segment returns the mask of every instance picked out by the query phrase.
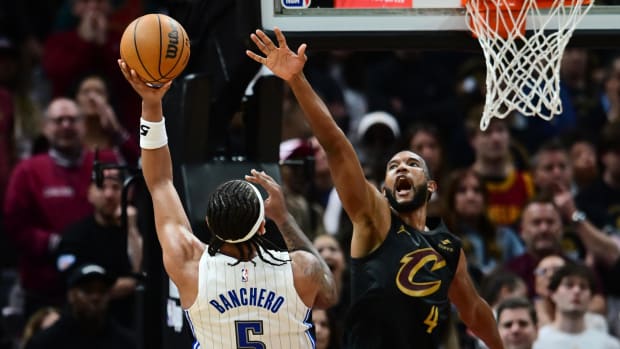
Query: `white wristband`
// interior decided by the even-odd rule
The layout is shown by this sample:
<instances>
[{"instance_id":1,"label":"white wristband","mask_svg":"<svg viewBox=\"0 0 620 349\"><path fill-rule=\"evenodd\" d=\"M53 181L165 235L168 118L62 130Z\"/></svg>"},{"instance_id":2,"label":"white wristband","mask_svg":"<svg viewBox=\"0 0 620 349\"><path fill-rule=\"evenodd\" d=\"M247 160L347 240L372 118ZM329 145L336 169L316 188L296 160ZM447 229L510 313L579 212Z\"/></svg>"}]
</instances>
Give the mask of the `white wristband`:
<instances>
[{"instance_id":1,"label":"white wristband","mask_svg":"<svg viewBox=\"0 0 620 349\"><path fill-rule=\"evenodd\" d=\"M158 122L152 122L145 120L142 117L140 120L140 147L143 149L157 149L162 147L167 144L167 136L165 126L165 118Z\"/></svg>"}]
</instances>

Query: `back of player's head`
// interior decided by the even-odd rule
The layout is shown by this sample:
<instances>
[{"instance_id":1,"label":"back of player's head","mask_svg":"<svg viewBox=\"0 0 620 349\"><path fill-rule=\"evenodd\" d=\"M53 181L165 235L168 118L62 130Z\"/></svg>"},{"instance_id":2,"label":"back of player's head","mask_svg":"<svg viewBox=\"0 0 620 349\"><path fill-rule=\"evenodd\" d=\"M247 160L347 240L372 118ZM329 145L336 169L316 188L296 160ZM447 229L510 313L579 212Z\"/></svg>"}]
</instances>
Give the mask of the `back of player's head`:
<instances>
[{"instance_id":1,"label":"back of player's head","mask_svg":"<svg viewBox=\"0 0 620 349\"><path fill-rule=\"evenodd\" d=\"M207 208L207 223L212 234L216 237L224 242L233 243L239 243L249 240L256 233L264 219L264 213L263 202L259 192L253 185L246 181L240 180L231 180L220 185L209 197Z\"/></svg>"}]
</instances>

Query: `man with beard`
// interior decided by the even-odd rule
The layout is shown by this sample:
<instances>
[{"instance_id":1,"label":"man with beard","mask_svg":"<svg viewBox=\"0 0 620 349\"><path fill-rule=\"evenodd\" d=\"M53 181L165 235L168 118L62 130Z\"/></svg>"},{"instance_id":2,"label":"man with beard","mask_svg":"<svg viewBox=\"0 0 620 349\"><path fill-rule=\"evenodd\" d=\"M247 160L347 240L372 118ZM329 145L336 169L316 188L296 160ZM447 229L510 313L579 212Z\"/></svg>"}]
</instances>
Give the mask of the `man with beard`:
<instances>
[{"instance_id":1,"label":"man with beard","mask_svg":"<svg viewBox=\"0 0 620 349\"><path fill-rule=\"evenodd\" d=\"M56 269L53 257L63 231L67 226L92 213L93 209L87 198L94 158L94 153L83 147L84 127L83 113L73 100L65 98L58 98L51 101L45 112L43 130L50 143L50 148L47 153L34 156L19 163L13 171L9 183L4 204L5 231L14 244L19 257L18 264L21 286L24 290L24 317L28 317L38 309L45 306L58 306L64 303L63 287ZM116 162L114 154L110 152L100 152L101 162Z\"/></svg>"},{"instance_id":2,"label":"man with beard","mask_svg":"<svg viewBox=\"0 0 620 349\"><path fill-rule=\"evenodd\" d=\"M306 45L301 45L296 53L289 49L284 36L279 29L275 29L278 47L260 29L250 36L265 58L247 50L249 57L262 64L288 83L300 104L317 139L325 150L333 179L344 208L354 225L351 246L352 305L345 326L346 348L438 348L450 311L450 302L454 303L466 325L492 349L503 348L492 312L488 305L478 294L467 272L466 260L459 240L447 231L441 222L426 220L427 201L438 185L431 178L426 163L419 155L409 151L398 152L388 161L383 189L379 190L367 181L353 147L343 132L338 127L325 105L307 81L303 73Z\"/></svg>"},{"instance_id":3,"label":"man with beard","mask_svg":"<svg viewBox=\"0 0 620 349\"><path fill-rule=\"evenodd\" d=\"M539 196L530 201L524 208L521 219L520 229L520 235L524 241L526 248L525 253L510 260L506 263L506 268L520 276L526 283L528 287L528 297L535 297L535 270L537 265L542 258L554 254L560 255L567 260L578 260L576 256L568 255L562 245L562 236L564 231L561 214L559 209L550 198L543 196ZM605 302L601 295L595 295L595 298L601 297L603 299L597 300L593 303Z\"/></svg>"},{"instance_id":4,"label":"man with beard","mask_svg":"<svg viewBox=\"0 0 620 349\"><path fill-rule=\"evenodd\" d=\"M122 170L115 168L102 169L102 177L101 188L93 181L88 192L88 198L94 207L94 213L71 225L63 232L61 241L58 248L57 267L60 272L67 275L77 266L87 263L94 263L103 267L110 273L118 277L111 290L110 313L120 324L128 328L133 328L133 315L135 311L134 296L138 280L132 275L139 272L142 258L142 239L137 224L137 213L135 208L130 205L127 209L127 228L126 232L121 226L120 218L121 212L121 199L124 177Z\"/></svg>"}]
</instances>

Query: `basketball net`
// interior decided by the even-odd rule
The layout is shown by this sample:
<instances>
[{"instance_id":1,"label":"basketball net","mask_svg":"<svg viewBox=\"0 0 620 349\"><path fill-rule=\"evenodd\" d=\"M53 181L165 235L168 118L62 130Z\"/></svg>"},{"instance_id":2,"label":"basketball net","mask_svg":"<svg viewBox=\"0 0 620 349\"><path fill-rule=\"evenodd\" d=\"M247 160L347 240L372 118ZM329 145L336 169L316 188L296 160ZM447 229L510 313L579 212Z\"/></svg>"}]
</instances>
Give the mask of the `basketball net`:
<instances>
[{"instance_id":1,"label":"basketball net","mask_svg":"<svg viewBox=\"0 0 620 349\"><path fill-rule=\"evenodd\" d=\"M462 0L465 2L467 25L482 46L486 62L486 101L480 125L481 130L485 130L493 117L504 118L516 111L526 116L538 116L548 121L563 111L560 96L560 63L566 46L575 28L591 7L595 0ZM529 24L529 29L526 36L526 24Z\"/></svg>"}]
</instances>

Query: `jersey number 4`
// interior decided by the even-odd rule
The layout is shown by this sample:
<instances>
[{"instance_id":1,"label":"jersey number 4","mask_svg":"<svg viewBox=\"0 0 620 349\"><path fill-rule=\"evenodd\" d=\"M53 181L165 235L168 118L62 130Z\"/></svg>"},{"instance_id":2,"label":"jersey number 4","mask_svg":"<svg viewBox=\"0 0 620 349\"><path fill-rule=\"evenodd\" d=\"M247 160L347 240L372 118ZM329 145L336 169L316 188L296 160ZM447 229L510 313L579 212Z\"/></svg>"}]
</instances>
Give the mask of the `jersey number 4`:
<instances>
[{"instance_id":1,"label":"jersey number 4","mask_svg":"<svg viewBox=\"0 0 620 349\"><path fill-rule=\"evenodd\" d=\"M439 317L438 311L438 307L436 306L432 306L427 317L424 321L424 324L428 326L426 332L430 334L438 324L438 315Z\"/></svg>"},{"instance_id":2,"label":"jersey number 4","mask_svg":"<svg viewBox=\"0 0 620 349\"><path fill-rule=\"evenodd\" d=\"M249 340L250 335L263 335L263 320L257 320L255 321L235 321L235 325L237 344L237 349L266 349L266 345L260 341L253 341Z\"/></svg>"}]
</instances>

